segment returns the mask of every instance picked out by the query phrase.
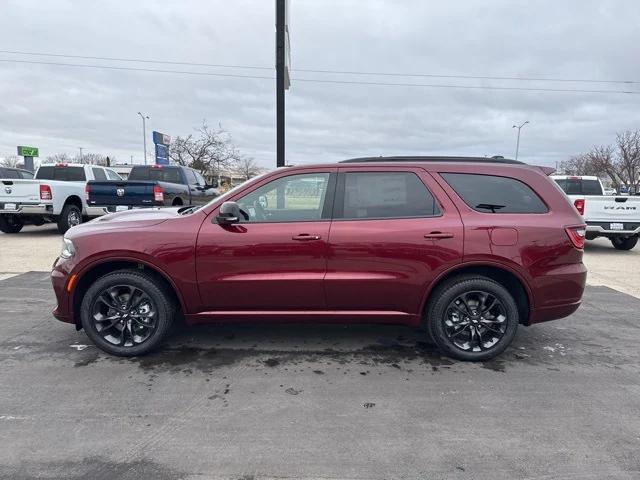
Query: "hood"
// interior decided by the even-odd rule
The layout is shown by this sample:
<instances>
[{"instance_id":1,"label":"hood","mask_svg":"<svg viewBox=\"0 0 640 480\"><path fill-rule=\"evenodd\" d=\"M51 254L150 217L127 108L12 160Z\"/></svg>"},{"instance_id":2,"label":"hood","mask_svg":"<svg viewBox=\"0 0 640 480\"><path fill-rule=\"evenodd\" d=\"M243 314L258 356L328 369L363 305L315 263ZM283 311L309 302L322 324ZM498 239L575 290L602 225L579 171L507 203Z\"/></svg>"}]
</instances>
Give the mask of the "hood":
<instances>
[{"instance_id":1,"label":"hood","mask_svg":"<svg viewBox=\"0 0 640 480\"><path fill-rule=\"evenodd\" d=\"M70 229L67 236L72 237L77 234L81 233L94 231L97 229L125 229L147 227L159 224L169 219L178 217L181 206L176 208L152 208L136 209L104 215L86 223L77 226Z\"/></svg>"}]
</instances>

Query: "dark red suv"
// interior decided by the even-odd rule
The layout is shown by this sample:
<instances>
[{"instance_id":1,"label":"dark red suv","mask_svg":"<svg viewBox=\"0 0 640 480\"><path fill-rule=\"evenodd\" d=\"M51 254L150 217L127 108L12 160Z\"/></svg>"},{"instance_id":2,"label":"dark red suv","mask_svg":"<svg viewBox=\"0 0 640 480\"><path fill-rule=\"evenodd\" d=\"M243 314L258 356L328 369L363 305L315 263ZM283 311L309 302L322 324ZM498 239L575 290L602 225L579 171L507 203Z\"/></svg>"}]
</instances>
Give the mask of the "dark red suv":
<instances>
[{"instance_id":1,"label":"dark red suv","mask_svg":"<svg viewBox=\"0 0 640 480\"><path fill-rule=\"evenodd\" d=\"M579 307L587 273L582 261L585 227L580 216L543 169L502 158L393 157L357 159L335 164L283 168L251 180L202 207L143 209L107 215L67 231L62 252L51 273L58 304L53 315L84 330L99 348L116 355L140 355L158 346L179 314L190 324L224 321L236 322L393 323L425 328L443 353L463 360L486 360L502 352L511 342L518 327L568 316Z\"/></svg>"}]
</instances>

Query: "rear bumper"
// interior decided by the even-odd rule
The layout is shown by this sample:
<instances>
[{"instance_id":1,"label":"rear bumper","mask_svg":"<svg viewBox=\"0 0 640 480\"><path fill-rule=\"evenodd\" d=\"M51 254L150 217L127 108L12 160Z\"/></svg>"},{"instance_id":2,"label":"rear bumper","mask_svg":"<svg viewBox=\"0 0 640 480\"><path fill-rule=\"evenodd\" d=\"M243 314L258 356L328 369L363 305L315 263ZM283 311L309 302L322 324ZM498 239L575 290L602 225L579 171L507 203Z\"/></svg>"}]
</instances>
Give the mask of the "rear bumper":
<instances>
[{"instance_id":1,"label":"rear bumper","mask_svg":"<svg viewBox=\"0 0 640 480\"><path fill-rule=\"evenodd\" d=\"M567 317L576 311L580 306L586 284L587 270L583 263L577 263L558 267L548 271L536 280L534 292L534 305L530 312L529 324L538 323Z\"/></svg>"},{"instance_id":2,"label":"rear bumper","mask_svg":"<svg viewBox=\"0 0 640 480\"><path fill-rule=\"evenodd\" d=\"M586 222L586 232L602 236L617 235L631 236L640 234L640 224L633 222ZM624 228L621 230L610 230L610 223L622 223Z\"/></svg>"},{"instance_id":3,"label":"rear bumper","mask_svg":"<svg viewBox=\"0 0 640 480\"><path fill-rule=\"evenodd\" d=\"M16 203L16 209L10 209L0 208L0 214L32 215L53 215L53 205L45 203L31 204Z\"/></svg>"}]
</instances>

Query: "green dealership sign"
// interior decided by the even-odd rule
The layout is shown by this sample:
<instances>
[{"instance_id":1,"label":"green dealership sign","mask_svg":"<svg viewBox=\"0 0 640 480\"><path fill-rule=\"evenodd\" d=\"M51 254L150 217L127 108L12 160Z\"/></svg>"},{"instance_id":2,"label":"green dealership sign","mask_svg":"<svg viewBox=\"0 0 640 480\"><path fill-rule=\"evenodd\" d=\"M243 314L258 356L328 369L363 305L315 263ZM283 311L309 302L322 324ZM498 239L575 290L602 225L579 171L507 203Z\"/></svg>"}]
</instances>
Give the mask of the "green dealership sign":
<instances>
[{"instance_id":1,"label":"green dealership sign","mask_svg":"<svg viewBox=\"0 0 640 480\"><path fill-rule=\"evenodd\" d=\"M18 146L17 148L18 154L19 156L28 157L38 157L39 155L39 150L37 147L25 146Z\"/></svg>"}]
</instances>

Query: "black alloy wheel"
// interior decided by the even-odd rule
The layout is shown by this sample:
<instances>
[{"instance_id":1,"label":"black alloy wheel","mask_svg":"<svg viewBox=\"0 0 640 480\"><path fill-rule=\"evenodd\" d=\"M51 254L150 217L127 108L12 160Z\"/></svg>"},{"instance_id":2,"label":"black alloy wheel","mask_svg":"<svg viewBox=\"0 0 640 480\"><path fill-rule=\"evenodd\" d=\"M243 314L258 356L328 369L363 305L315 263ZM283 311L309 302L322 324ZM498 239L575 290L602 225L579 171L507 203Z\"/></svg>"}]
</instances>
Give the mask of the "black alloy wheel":
<instances>
[{"instance_id":1,"label":"black alloy wheel","mask_svg":"<svg viewBox=\"0 0 640 480\"><path fill-rule=\"evenodd\" d=\"M86 333L99 348L114 355L125 356L142 355L154 349L161 343L173 321L177 309L172 296L165 285L150 274L129 270L122 270L105 275L94 282L87 291L81 305L81 321Z\"/></svg>"},{"instance_id":2,"label":"black alloy wheel","mask_svg":"<svg viewBox=\"0 0 640 480\"><path fill-rule=\"evenodd\" d=\"M488 277L464 275L450 279L436 289L431 297L426 317L428 330L434 342L446 354L462 360L477 361L490 360L504 351L514 338L519 322L518 307L513 297L506 288Z\"/></svg>"}]
</instances>

